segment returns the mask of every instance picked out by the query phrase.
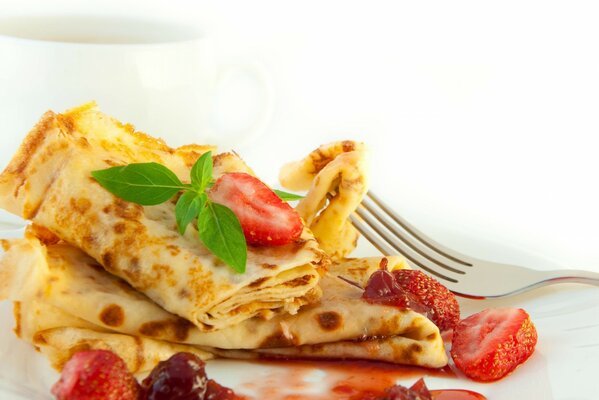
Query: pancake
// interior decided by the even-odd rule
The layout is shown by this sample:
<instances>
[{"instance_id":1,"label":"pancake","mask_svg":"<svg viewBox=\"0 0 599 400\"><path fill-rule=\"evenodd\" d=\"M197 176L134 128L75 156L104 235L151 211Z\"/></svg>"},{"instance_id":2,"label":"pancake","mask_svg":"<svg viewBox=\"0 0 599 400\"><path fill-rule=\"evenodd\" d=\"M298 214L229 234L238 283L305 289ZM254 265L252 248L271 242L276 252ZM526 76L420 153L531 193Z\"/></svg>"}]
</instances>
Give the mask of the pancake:
<instances>
[{"instance_id":1,"label":"pancake","mask_svg":"<svg viewBox=\"0 0 599 400\"><path fill-rule=\"evenodd\" d=\"M443 366L447 361L438 328L424 316L411 310L369 303L361 299L363 290L341 278L363 280L358 270L365 274L371 271L366 268L356 268L356 265L379 265L381 257L348 262L345 268L341 262L335 268L336 275L326 274L319 283L323 294L319 302L305 306L295 315L282 314L269 319L255 317L216 332L203 332L187 321L166 311L123 281L107 273L91 258L75 247L59 243L45 246L34 237L6 242L8 250L0 263L0 277L4 283L0 297L27 304L42 304L49 310L40 318L21 313L21 319L34 319L28 325L35 331L24 336L34 337L38 331L61 328L85 329L104 334L111 333L196 346L221 357L242 358L269 356L324 358L360 358L431 367ZM390 257L389 268L406 268L407 264L399 257Z\"/></svg>"},{"instance_id":2,"label":"pancake","mask_svg":"<svg viewBox=\"0 0 599 400\"><path fill-rule=\"evenodd\" d=\"M200 155L213 148L209 146L191 145L173 149L160 140L135 131L132 126L123 124L105 115L89 104L61 114L47 113L25 139L19 150L0 177L0 207L35 223L62 240L82 249L112 274L118 276L168 311L189 321L202 331L219 330L256 316L269 318L279 313L296 313L301 306L317 300L320 294L318 286L321 271L329 260L309 230L305 227L299 239L289 245L274 247L248 247L246 273L238 274L213 255L200 243L197 230L191 225L183 236L178 233L175 218L175 200L154 206L142 206L117 198L97 183L91 176L92 171L114 166L142 162L157 162L169 168L184 182L188 182L191 168ZM215 178L227 172L253 172L235 153L223 153L213 157Z\"/></svg>"}]
</instances>

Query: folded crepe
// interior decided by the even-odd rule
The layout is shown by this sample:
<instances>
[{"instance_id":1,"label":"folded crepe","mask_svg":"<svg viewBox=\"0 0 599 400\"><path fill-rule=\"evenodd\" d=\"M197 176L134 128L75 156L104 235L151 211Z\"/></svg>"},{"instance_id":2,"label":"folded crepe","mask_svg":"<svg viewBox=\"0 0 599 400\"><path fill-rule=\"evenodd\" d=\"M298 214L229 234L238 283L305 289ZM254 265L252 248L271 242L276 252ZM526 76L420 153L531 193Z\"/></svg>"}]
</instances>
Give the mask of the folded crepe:
<instances>
[{"instance_id":1,"label":"folded crepe","mask_svg":"<svg viewBox=\"0 0 599 400\"><path fill-rule=\"evenodd\" d=\"M157 363L179 352L189 352L195 354L203 360L212 359L213 355L195 346L185 345L142 337L120 334L102 330L101 328L90 323L72 316L55 307L34 300L26 302L14 302L14 311L17 336L31 343L48 358L53 368L60 370L75 352L95 349L109 350L119 355L125 362L129 370L134 373L151 370Z\"/></svg>"},{"instance_id":2,"label":"folded crepe","mask_svg":"<svg viewBox=\"0 0 599 400\"><path fill-rule=\"evenodd\" d=\"M312 152L304 159L286 164L281 170L279 177L282 186L291 190L309 190L308 194L298 203L296 209L314 234L323 250L334 259L342 259L354 250L359 236L358 232L350 222L349 217L356 209L367 191L366 152L364 144L351 141L340 141L321 146Z\"/></svg>"},{"instance_id":3,"label":"folded crepe","mask_svg":"<svg viewBox=\"0 0 599 400\"><path fill-rule=\"evenodd\" d=\"M99 112L92 103L61 114L47 112L26 138L15 156L0 177L0 207L32 221L63 240L82 249L111 273L118 276L168 311L189 321L202 331L218 330L257 316L268 318L279 313L296 313L300 306L317 300L320 294L318 285L320 271L328 260L307 228L298 240L286 246L249 248L245 274L235 273L200 244L196 229L190 226L182 237L177 231L173 200L160 205L143 207L117 198L98 184L91 176L91 171L138 162L155 162L168 166L184 183L189 181L190 169L199 156L212 147L191 145L173 149L160 140L152 138ZM239 157L231 152L214 156L214 177L233 171L252 172Z\"/></svg>"},{"instance_id":4,"label":"folded crepe","mask_svg":"<svg viewBox=\"0 0 599 400\"><path fill-rule=\"evenodd\" d=\"M26 304L42 305L49 308L43 318L33 318L21 312L20 320L32 319L33 332L24 336L38 338L53 331L55 343L59 341L61 329L81 334L119 335L130 338L139 337L164 342L180 343L200 347L206 351L223 357L238 358L270 357L357 358L433 367L445 366L447 360L438 328L424 316L413 311L369 303L361 299L362 290L337 276L364 280L357 271L364 274L372 272L380 262L380 257L349 262L349 274L340 262L335 266L334 275L326 274L319 283L323 293L320 302L304 306L296 315L281 314L269 319L255 317L218 331L204 332L185 320L166 311L121 280L107 273L91 258L75 247L63 243L44 245L29 232L26 238L4 242L7 251L0 263L0 299L6 298ZM401 257L389 257L389 269L408 267ZM120 346L110 345L118 352ZM93 335L87 341L95 341Z\"/></svg>"}]
</instances>

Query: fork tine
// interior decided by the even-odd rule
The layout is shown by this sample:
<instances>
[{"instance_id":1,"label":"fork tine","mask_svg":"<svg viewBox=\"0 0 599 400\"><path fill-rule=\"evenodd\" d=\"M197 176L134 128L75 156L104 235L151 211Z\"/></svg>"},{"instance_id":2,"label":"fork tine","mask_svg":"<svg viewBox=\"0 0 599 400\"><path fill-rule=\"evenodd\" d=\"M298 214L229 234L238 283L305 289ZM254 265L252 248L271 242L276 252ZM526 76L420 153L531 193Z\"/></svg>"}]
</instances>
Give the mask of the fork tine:
<instances>
[{"instance_id":1,"label":"fork tine","mask_svg":"<svg viewBox=\"0 0 599 400\"><path fill-rule=\"evenodd\" d=\"M375 205L381 210L391 219L396 223L406 232L418 241L422 243L440 255L459 264L470 267L473 266L471 262L467 261L470 257L464 255L449 249L441 245L429 237L425 235L410 224L396 213L385 203L370 190L362 201L363 205L376 215L376 213L374 205Z\"/></svg>"},{"instance_id":2,"label":"fork tine","mask_svg":"<svg viewBox=\"0 0 599 400\"><path fill-rule=\"evenodd\" d=\"M402 227L399 227L391 223L385 215L364 205L356 210L356 213L372 225L378 223L382 224L394 237L394 239L398 240L415 252L424 258L442 268L449 271L460 274L464 274L464 271L448 264L456 264L453 260L448 259L446 260L440 259L438 254L431 250L429 247L410 236ZM387 240L392 241L393 237L389 237ZM460 268L464 266L459 263Z\"/></svg>"},{"instance_id":3,"label":"fork tine","mask_svg":"<svg viewBox=\"0 0 599 400\"><path fill-rule=\"evenodd\" d=\"M362 215L352 215L350 218L353 224L364 237L385 255L390 255L398 253L402 255L416 266L439 278L455 284L458 280L445 274L440 272L429 264L426 264L426 260L422 260L421 256L413 251L407 246L403 245L400 241L392 239L382 226L374 221L372 216L366 213L362 213Z\"/></svg>"},{"instance_id":4,"label":"fork tine","mask_svg":"<svg viewBox=\"0 0 599 400\"><path fill-rule=\"evenodd\" d=\"M359 218L354 214L350 215L350 220L355 228L376 248L384 255L389 255L393 254L397 251L392 247L384 240L367 224L360 218Z\"/></svg>"}]
</instances>

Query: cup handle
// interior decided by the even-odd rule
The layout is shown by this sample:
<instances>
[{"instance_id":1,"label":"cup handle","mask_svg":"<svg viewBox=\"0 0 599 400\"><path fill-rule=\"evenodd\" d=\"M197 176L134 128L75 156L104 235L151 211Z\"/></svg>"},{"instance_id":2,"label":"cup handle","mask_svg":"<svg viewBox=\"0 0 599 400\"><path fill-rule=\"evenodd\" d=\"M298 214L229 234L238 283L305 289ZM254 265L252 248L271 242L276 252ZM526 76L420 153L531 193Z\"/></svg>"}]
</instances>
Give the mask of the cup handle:
<instances>
[{"instance_id":1,"label":"cup handle","mask_svg":"<svg viewBox=\"0 0 599 400\"><path fill-rule=\"evenodd\" d=\"M250 124L240 129L223 131L218 129L212 124L212 131L219 137L227 136L236 140L225 140L226 144L231 147L240 148L253 142L262 135L271 120L274 109L274 100L275 96L273 83L270 75L263 66L257 63L250 62L248 63L242 63L224 64L218 67L215 82L215 94L230 78L236 74L242 74L253 79L257 83L262 93L262 105Z\"/></svg>"}]
</instances>

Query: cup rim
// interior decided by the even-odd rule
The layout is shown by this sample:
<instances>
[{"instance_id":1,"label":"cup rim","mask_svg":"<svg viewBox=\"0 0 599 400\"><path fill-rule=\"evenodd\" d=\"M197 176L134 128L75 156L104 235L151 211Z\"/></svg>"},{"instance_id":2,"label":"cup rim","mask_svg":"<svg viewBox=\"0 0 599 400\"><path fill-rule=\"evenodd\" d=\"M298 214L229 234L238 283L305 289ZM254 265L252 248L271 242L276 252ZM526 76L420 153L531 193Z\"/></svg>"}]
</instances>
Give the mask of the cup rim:
<instances>
[{"instance_id":1,"label":"cup rim","mask_svg":"<svg viewBox=\"0 0 599 400\"><path fill-rule=\"evenodd\" d=\"M196 42L206 38L205 31L198 27L189 23L166 19L150 18L145 16L135 17L119 15L98 15L87 13L85 14L24 14L0 17L0 41L14 41L34 45L79 47L77 46L110 47L155 47ZM156 36L143 40L135 39L120 41L101 40L95 41L69 40L35 37L35 34L18 34L2 28L2 22L17 22L20 20L24 22L41 21L59 22L82 20L98 22L107 21L116 22L120 24L144 24L150 27L166 29L174 29L171 33L172 37L161 39ZM63 31L65 36L69 34L68 28Z\"/></svg>"}]
</instances>

